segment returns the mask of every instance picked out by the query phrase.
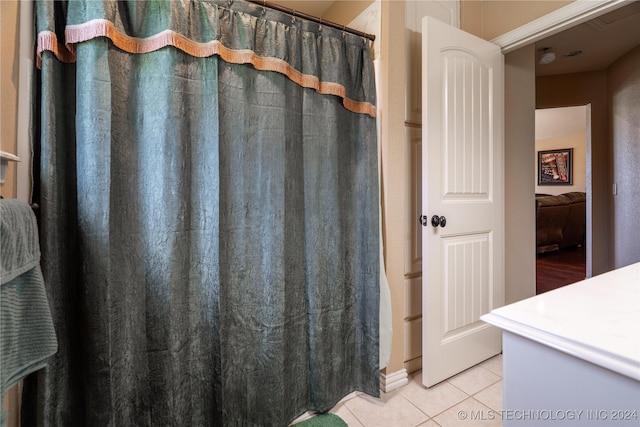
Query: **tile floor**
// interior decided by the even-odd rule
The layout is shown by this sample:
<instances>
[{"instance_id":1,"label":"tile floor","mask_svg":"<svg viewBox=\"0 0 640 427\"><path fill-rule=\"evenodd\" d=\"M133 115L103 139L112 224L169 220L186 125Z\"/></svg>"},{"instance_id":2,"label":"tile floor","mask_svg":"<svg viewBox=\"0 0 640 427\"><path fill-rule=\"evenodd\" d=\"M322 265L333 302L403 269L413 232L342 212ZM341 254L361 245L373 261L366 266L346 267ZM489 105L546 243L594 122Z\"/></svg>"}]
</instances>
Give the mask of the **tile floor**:
<instances>
[{"instance_id":1,"label":"tile floor","mask_svg":"<svg viewBox=\"0 0 640 427\"><path fill-rule=\"evenodd\" d=\"M381 398L374 398L362 393L341 402L330 411L339 416L351 427L430 427L435 426L450 427L502 426L499 412L502 408L502 355L498 355L455 376L428 389L422 385L421 371L409 376L409 384L388 393L381 393Z\"/></svg>"}]
</instances>

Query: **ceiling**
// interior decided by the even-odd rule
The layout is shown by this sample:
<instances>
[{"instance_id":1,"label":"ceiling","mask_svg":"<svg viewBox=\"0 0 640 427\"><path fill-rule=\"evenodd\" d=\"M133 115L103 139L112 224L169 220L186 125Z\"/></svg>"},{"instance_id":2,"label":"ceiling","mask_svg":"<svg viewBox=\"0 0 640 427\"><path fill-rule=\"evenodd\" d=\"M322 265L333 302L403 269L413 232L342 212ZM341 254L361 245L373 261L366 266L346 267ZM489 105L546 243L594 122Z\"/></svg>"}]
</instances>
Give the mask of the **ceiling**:
<instances>
[{"instance_id":1,"label":"ceiling","mask_svg":"<svg viewBox=\"0 0 640 427\"><path fill-rule=\"evenodd\" d=\"M268 0L271 2L303 13L320 18L322 18L325 13L331 6L334 2L340 0L278 0L274 1Z\"/></svg>"},{"instance_id":2,"label":"ceiling","mask_svg":"<svg viewBox=\"0 0 640 427\"><path fill-rule=\"evenodd\" d=\"M542 76L599 70L606 69L611 63L636 46L640 45L640 1L630 1L629 4L592 20L556 34L535 43L538 58L542 54L542 48L551 48L556 55L556 61L546 65L536 64L536 76ZM277 0L272 2L313 16L322 17L335 1L333 0ZM569 57L564 54L576 51L582 51L580 55Z\"/></svg>"},{"instance_id":3,"label":"ceiling","mask_svg":"<svg viewBox=\"0 0 640 427\"><path fill-rule=\"evenodd\" d=\"M556 61L546 65L536 64L536 76L542 76L600 70L604 70L613 62L624 54L640 44L640 1L634 1L628 5L539 41L535 45L538 57L542 54L541 50L548 47L552 49L556 55ZM569 57L564 55L573 51L582 51L580 55Z\"/></svg>"},{"instance_id":4,"label":"ceiling","mask_svg":"<svg viewBox=\"0 0 640 427\"><path fill-rule=\"evenodd\" d=\"M536 76L542 76L601 70L605 69L624 54L640 44L640 0L627 5L592 20L539 41L535 45L538 57L542 54L541 49L548 47L552 48L556 55L556 60L550 64L542 65L536 62ZM535 140L554 138L586 132L586 105L576 107L541 109L536 110ZM565 58L564 53L582 49L583 54Z\"/></svg>"}]
</instances>

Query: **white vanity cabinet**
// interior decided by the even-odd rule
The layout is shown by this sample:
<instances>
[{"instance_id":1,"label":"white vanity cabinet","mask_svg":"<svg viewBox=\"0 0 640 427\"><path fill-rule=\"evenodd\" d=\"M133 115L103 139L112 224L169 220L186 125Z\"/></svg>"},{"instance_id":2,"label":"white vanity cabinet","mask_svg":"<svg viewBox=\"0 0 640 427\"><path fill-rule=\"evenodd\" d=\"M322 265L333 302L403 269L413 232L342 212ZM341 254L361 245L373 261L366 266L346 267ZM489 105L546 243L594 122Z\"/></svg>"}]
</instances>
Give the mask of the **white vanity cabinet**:
<instances>
[{"instance_id":1,"label":"white vanity cabinet","mask_svg":"<svg viewBox=\"0 0 640 427\"><path fill-rule=\"evenodd\" d=\"M481 318L503 330L503 411L499 414L505 426L640 426L640 262L500 308Z\"/></svg>"}]
</instances>

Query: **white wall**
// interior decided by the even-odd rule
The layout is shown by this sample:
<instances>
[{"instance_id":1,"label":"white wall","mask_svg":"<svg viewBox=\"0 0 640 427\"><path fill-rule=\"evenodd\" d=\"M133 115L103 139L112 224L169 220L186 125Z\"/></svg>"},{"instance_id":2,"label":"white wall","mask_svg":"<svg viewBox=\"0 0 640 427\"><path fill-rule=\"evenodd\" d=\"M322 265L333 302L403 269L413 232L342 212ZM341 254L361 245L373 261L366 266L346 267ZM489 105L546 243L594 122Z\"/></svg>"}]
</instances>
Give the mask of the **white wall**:
<instances>
[{"instance_id":1,"label":"white wall","mask_svg":"<svg viewBox=\"0 0 640 427\"><path fill-rule=\"evenodd\" d=\"M586 183L587 173L586 168L587 114L587 106L577 106L562 108L542 109L536 110L536 125L535 156L533 160L533 165L535 172L535 192L555 195L575 191L586 192ZM572 179L573 185L537 185L538 179L538 152L542 150L569 149L573 149Z\"/></svg>"}]
</instances>

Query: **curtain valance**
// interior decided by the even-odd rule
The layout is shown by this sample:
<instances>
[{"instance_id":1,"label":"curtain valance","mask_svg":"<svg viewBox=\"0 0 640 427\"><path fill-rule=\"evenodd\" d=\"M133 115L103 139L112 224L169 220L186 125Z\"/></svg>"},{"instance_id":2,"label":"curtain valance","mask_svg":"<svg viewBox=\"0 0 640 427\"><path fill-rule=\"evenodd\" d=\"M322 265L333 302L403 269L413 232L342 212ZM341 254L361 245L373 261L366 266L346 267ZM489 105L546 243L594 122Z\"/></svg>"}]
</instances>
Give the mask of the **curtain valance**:
<instances>
[{"instance_id":1,"label":"curtain valance","mask_svg":"<svg viewBox=\"0 0 640 427\"><path fill-rule=\"evenodd\" d=\"M62 62L75 62L75 45L99 37L106 37L119 49L134 54L143 54L171 46L195 57L218 56L228 63L252 64L257 70L280 72L300 86L313 89L322 94L339 96L348 110L375 116L375 86L370 42L362 37L283 14L255 4L238 0L186 1L140 1L120 2L106 1L38 2L37 39L38 64L44 51L50 51Z\"/></svg>"}]
</instances>

